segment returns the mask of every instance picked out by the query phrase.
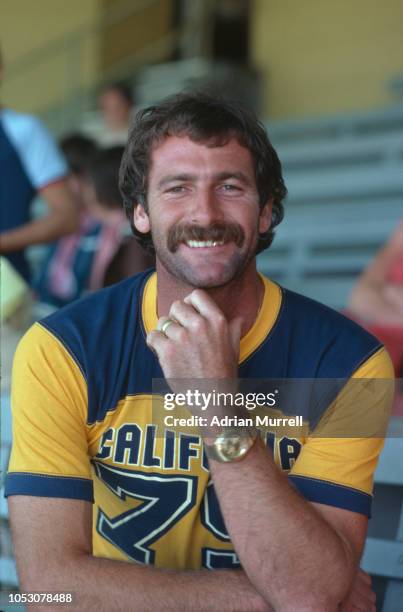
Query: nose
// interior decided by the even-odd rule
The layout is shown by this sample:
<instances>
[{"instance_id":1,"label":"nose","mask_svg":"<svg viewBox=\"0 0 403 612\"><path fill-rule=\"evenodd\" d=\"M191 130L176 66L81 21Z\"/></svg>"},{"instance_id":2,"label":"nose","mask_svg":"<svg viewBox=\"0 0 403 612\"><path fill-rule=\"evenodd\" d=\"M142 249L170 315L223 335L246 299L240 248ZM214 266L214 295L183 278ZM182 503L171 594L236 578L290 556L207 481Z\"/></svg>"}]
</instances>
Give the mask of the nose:
<instances>
[{"instance_id":1,"label":"nose","mask_svg":"<svg viewBox=\"0 0 403 612\"><path fill-rule=\"evenodd\" d=\"M212 189L205 188L198 191L192 203L192 207L190 217L192 223L205 227L207 227L215 222L223 220L223 216L218 199Z\"/></svg>"}]
</instances>

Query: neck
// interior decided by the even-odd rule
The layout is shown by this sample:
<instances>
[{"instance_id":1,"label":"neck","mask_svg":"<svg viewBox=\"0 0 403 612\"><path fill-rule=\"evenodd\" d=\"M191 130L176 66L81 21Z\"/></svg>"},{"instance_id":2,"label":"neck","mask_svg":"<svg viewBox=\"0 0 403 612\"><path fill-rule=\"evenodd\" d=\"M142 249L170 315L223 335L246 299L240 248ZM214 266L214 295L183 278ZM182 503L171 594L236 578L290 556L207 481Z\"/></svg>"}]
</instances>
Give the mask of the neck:
<instances>
[{"instance_id":1,"label":"neck","mask_svg":"<svg viewBox=\"0 0 403 612\"><path fill-rule=\"evenodd\" d=\"M205 290L224 314L228 321L238 316L242 318L242 336L246 334L253 325L256 319L263 300L264 287L256 269L256 263L253 259L245 271L239 276L226 285L221 287L206 289ZM172 303L177 300L183 300L195 287L179 280L168 272L157 259L157 308L158 316L168 315Z\"/></svg>"}]
</instances>

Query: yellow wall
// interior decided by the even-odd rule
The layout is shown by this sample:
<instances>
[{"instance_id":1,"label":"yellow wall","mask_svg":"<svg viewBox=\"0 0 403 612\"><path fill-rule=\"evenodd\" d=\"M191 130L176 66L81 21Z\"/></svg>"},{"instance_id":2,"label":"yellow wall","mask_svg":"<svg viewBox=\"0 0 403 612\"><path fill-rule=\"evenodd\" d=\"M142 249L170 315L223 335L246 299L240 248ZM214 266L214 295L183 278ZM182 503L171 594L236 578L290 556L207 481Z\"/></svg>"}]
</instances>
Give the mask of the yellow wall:
<instances>
[{"instance_id":1,"label":"yellow wall","mask_svg":"<svg viewBox=\"0 0 403 612\"><path fill-rule=\"evenodd\" d=\"M402 40L403 0L338 0L250 0L252 61L261 71L264 78L265 97L264 114L279 117L331 113L379 107L396 101L387 84L390 79L403 73L403 44ZM118 0L0 0L0 36L6 67L0 100L18 110L38 112L63 100L76 84L85 88L99 78L99 68L107 69L126 55L165 31L171 20L172 0L157 0L153 9L146 9L143 15L111 28L100 37L88 35L80 46L69 42L60 50L60 36L68 37L79 28L93 27L105 10L119 4ZM27 67L37 50L44 45L59 40L59 49L49 49L40 62ZM26 66L22 71L21 62Z\"/></svg>"},{"instance_id":2,"label":"yellow wall","mask_svg":"<svg viewBox=\"0 0 403 612\"><path fill-rule=\"evenodd\" d=\"M103 69L107 69L129 56L152 46L154 42L159 40L172 29L173 9L173 0L154 0L154 2L144 6L137 12L119 21L106 29L103 35L100 48L100 62ZM119 0L102 0L103 11L107 12L119 4ZM136 3L132 0L133 7Z\"/></svg>"},{"instance_id":3,"label":"yellow wall","mask_svg":"<svg viewBox=\"0 0 403 612\"><path fill-rule=\"evenodd\" d=\"M388 89L388 81L392 78L403 74L403 2L399 0L337 0L253 0L251 4L252 20L252 56L254 65L262 71L265 81L265 114L275 117L333 113L378 107L398 101Z\"/></svg>"},{"instance_id":4,"label":"yellow wall","mask_svg":"<svg viewBox=\"0 0 403 612\"><path fill-rule=\"evenodd\" d=\"M155 0L148 5L134 0L0 0L0 36L5 66L1 95L2 102L18 110L39 113L51 107L56 107L67 101L67 111L70 106L70 95L79 89L86 91L103 77L108 78L108 69L125 71L125 60L135 52L150 46L170 30L172 23L173 0ZM112 16L114 23L108 26L106 22ZM167 60L160 52L157 59ZM119 78L126 75L118 73Z\"/></svg>"},{"instance_id":5,"label":"yellow wall","mask_svg":"<svg viewBox=\"0 0 403 612\"><path fill-rule=\"evenodd\" d=\"M37 112L59 101L70 92L73 84L85 85L92 81L97 71L98 54L96 37L87 36L80 48L77 43L67 41L69 36L79 28L91 27L95 22L99 9L99 0L0 0L0 37L5 65L1 95L2 102L18 110ZM30 59L34 59L37 51L46 44L50 44L57 40L57 48L49 48L40 62L34 66L29 66ZM60 36L67 36L64 50L60 48ZM26 67L21 70L21 61Z\"/></svg>"}]
</instances>

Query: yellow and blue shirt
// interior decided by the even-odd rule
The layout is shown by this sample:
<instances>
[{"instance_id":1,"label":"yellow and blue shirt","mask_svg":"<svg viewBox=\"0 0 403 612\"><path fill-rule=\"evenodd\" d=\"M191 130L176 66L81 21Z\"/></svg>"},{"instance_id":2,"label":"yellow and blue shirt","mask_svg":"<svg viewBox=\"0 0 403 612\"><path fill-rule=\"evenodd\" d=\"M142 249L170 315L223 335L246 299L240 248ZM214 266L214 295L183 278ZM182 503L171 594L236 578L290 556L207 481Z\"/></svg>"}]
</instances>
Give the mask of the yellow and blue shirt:
<instances>
[{"instance_id":1,"label":"yellow and blue shirt","mask_svg":"<svg viewBox=\"0 0 403 612\"><path fill-rule=\"evenodd\" d=\"M34 325L20 343L15 359L12 397L14 439L5 495L35 495L93 501L93 554L98 556L180 569L237 567L239 563L227 532L211 480L201 437L192 433L177 435L168 429L159 434L152 417L152 380L163 376L157 357L146 345L146 334L157 325L157 279L155 273L148 271L92 295L67 307ZM263 303L254 325L240 341L239 377L243 379L393 379L393 370L388 355L378 341L354 323L328 308L309 299L284 289L262 276L265 289ZM380 437L344 437L327 434L325 423L322 436L307 434L297 437L269 432L265 438L277 464L306 499L370 515L372 479L382 442ZM321 423L338 415L342 423L354 418L355 405L351 394L341 392L337 398L330 397L318 403ZM379 407L381 416L390 398L385 394Z\"/></svg>"}]
</instances>

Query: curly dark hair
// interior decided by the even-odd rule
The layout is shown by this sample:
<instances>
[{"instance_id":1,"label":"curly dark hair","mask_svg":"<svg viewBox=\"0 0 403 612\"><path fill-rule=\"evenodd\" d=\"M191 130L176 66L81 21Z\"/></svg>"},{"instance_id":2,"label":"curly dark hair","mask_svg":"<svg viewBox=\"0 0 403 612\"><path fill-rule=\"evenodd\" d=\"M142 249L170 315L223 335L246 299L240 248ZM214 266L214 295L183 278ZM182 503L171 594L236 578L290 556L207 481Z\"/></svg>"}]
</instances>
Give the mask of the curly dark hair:
<instances>
[{"instance_id":1,"label":"curly dark hair","mask_svg":"<svg viewBox=\"0 0 403 612\"><path fill-rule=\"evenodd\" d=\"M274 237L274 229L281 221L284 214L283 201L287 193L279 159L267 136L265 129L252 112L238 102L203 93L181 93L168 97L159 104L148 107L138 112L130 132L120 168L119 185L127 215L136 239L148 250L154 250L150 233L142 234L133 225L133 210L139 203L147 210L147 184L151 151L168 136L186 136L195 142L207 143L211 146L222 146L231 138L236 138L239 143L251 152L255 168L256 183L261 207L271 198L273 199L272 223L270 229L258 237L257 254L269 247Z\"/></svg>"}]
</instances>

